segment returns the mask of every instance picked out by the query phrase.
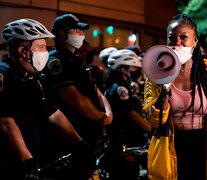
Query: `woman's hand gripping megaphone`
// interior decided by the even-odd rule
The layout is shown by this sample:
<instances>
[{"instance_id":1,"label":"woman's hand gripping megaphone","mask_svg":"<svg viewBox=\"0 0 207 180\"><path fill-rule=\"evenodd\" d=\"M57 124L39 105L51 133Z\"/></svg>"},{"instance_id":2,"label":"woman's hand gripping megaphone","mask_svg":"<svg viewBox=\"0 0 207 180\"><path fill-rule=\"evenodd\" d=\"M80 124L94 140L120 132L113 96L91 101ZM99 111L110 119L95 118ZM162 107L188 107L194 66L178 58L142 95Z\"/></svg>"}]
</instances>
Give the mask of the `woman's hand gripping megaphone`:
<instances>
[{"instance_id":1,"label":"woman's hand gripping megaphone","mask_svg":"<svg viewBox=\"0 0 207 180\"><path fill-rule=\"evenodd\" d=\"M154 103L155 108L160 109L167 109L168 105L168 96L170 96L170 93L169 88L171 88L167 85L161 84L163 85L159 85L161 86L161 90L159 95L157 99L155 105Z\"/></svg>"}]
</instances>

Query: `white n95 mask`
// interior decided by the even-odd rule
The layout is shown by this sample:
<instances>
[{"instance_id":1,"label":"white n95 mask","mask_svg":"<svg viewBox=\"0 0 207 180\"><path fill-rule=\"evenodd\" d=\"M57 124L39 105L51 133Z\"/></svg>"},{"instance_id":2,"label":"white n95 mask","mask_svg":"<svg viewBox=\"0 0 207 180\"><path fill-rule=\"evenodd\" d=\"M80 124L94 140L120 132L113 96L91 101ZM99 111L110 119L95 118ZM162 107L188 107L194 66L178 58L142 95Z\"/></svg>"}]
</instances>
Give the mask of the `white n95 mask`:
<instances>
[{"instance_id":1,"label":"white n95 mask","mask_svg":"<svg viewBox=\"0 0 207 180\"><path fill-rule=\"evenodd\" d=\"M33 65L36 69L37 71L41 71L45 66L48 60L49 56L49 55L48 51L44 51L46 52L32 52L33 55L32 56Z\"/></svg>"},{"instance_id":2,"label":"white n95 mask","mask_svg":"<svg viewBox=\"0 0 207 180\"><path fill-rule=\"evenodd\" d=\"M76 48L77 49L78 49L82 46L83 42L83 41L85 38L85 36L81 35L82 36L78 35L68 34L68 39L66 40L66 44L67 43Z\"/></svg>"}]
</instances>

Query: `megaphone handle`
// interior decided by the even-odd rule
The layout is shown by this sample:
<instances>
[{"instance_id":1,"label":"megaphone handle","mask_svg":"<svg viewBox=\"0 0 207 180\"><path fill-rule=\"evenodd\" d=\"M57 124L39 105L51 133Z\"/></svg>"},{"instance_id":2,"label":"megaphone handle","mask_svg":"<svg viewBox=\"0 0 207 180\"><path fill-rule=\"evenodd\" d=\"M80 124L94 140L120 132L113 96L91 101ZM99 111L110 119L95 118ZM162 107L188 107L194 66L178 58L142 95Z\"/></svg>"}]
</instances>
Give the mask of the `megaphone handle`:
<instances>
[{"instance_id":1,"label":"megaphone handle","mask_svg":"<svg viewBox=\"0 0 207 180\"><path fill-rule=\"evenodd\" d=\"M162 125L163 108L164 103L167 95L168 94L166 86L167 85L161 84L161 91L159 96L155 104L156 109L157 108L159 108L160 111L159 116L159 127L163 126Z\"/></svg>"},{"instance_id":2,"label":"megaphone handle","mask_svg":"<svg viewBox=\"0 0 207 180\"><path fill-rule=\"evenodd\" d=\"M159 85L161 86L161 89L159 97L157 99L156 103L154 104L155 108L156 108L160 109L163 105L166 97L167 95L167 90L165 85L163 84Z\"/></svg>"}]
</instances>

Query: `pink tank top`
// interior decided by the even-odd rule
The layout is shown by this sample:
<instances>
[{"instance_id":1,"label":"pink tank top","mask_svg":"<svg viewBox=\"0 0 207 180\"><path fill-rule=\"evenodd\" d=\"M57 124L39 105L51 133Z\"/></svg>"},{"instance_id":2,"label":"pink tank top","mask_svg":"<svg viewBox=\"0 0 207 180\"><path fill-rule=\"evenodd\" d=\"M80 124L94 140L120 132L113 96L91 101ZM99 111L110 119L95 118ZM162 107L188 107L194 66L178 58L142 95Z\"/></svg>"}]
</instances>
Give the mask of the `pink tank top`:
<instances>
[{"instance_id":1,"label":"pink tank top","mask_svg":"<svg viewBox=\"0 0 207 180\"><path fill-rule=\"evenodd\" d=\"M174 124L175 127L179 129L186 130L195 129L199 129L204 127L204 122L202 112L202 108L200 108L201 103L197 87L196 88L195 96L194 111L192 112L193 107L189 108L190 107L192 98L191 97L191 90L189 91L184 91L176 88L174 84L175 83L172 83L171 90L172 95L169 99L169 101L171 108L171 112ZM203 114L206 114L207 100L202 90L203 106ZM193 116L193 112L194 114L194 119Z\"/></svg>"}]
</instances>

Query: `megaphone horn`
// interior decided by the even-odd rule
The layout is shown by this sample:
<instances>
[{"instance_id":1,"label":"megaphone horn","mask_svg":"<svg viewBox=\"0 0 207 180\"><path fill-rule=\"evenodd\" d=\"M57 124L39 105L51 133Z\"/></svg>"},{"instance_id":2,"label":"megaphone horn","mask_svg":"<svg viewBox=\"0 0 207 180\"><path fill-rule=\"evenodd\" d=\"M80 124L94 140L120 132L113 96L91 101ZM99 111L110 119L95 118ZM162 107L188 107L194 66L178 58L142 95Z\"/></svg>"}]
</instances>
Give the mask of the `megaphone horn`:
<instances>
[{"instance_id":1,"label":"megaphone horn","mask_svg":"<svg viewBox=\"0 0 207 180\"><path fill-rule=\"evenodd\" d=\"M172 55L170 53L166 52L162 52L158 57L157 63L157 67L161 70L169 70L173 68L175 64L175 62Z\"/></svg>"},{"instance_id":2,"label":"megaphone horn","mask_svg":"<svg viewBox=\"0 0 207 180\"><path fill-rule=\"evenodd\" d=\"M157 46L153 46L146 51L142 61L143 65L143 68L142 66L145 75L153 82L157 84L166 84L173 81L178 75L180 71L181 65L181 64L177 55L170 47L163 45L155 45Z\"/></svg>"}]
</instances>

